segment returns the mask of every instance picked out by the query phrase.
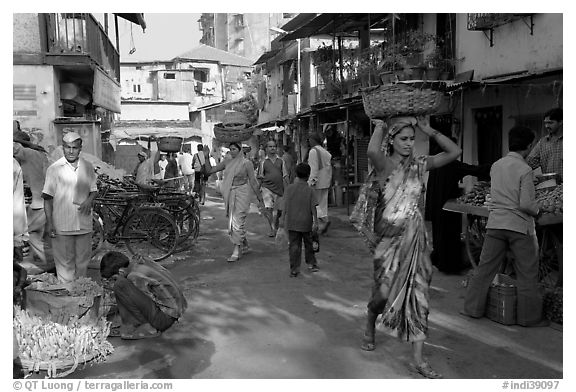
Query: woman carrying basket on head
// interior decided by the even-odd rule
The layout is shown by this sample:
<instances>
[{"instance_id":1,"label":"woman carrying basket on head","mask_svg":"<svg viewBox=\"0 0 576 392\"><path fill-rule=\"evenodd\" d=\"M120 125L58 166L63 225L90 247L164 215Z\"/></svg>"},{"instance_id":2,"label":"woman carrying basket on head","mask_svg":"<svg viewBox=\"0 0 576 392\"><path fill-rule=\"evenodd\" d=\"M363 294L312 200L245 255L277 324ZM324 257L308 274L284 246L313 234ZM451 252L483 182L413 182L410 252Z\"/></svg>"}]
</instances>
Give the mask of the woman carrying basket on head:
<instances>
[{"instance_id":1,"label":"woman carrying basket on head","mask_svg":"<svg viewBox=\"0 0 576 392\"><path fill-rule=\"evenodd\" d=\"M250 251L246 237L245 224L246 218L250 205L250 186L257 196L261 206L262 202L262 195L260 191L259 186L254 174L254 168L252 162L246 158L239 143L232 142L229 146L230 152L232 159L225 159L215 166L211 168L209 160L206 160L207 173L210 174L224 170L224 178L221 186L221 190L225 204L226 214L228 218L228 231L231 240L234 245L234 249L232 254L227 261L232 262L238 261L243 253Z\"/></svg>"},{"instance_id":2,"label":"woman carrying basket on head","mask_svg":"<svg viewBox=\"0 0 576 392\"><path fill-rule=\"evenodd\" d=\"M428 328L429 297L428 293L431 280L432 270L428 240L419 204L423 195L425 171L443 166L456 159L461 153L461 149L448 138L430 127L428 120L423 117L398 117L390 120L386 129L383 120L374 120L376 125L368 147L368 156L374 168L362 189L351 217L352 224L364 235L373 254L374 269L372 295L368 305L366 325L361 348L367 351L375 350L375 328L377 317L381 314L380 329L393 336L412 343L414 364L412 368L427 378L442 378L424 359L422 351ZM413 150L416 128L435 140L444 151L434 156L413 156Z\"/></svg>"}]
</instances>

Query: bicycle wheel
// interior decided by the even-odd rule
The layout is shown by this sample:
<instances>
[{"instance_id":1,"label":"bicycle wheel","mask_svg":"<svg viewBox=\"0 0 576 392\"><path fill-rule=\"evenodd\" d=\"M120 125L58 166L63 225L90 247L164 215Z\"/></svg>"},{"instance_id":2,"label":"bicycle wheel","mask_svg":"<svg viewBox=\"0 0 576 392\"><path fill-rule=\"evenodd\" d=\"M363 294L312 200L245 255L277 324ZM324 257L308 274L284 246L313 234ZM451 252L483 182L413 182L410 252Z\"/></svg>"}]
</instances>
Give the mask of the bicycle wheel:
<instances>
[{"instance_id":1,"label":"bicycle wheel","mask_svg":"<svg viewBox=\"0 0 576 392\"><path fill-rule=\"evenodd\" d=\"M162 260L172 254L176 246L179 233L176 224L171 216L167 213L159 209L141 209L129 217L124 226L123 233L127 248L132 254L146 256L151 258L156 261Z\"/></svg>"},{"instance_id":2,"label":"bicycle wheel","mask_svg":"<svg viewBox=\"0 0 576 392\"><path fill-rule=\"evenodd\" d=\"M466 226L465 245L467 254L470 262L475 269L478 265L486 231L487 218L479 216L471 215L470 214L466 216L467 220Z\"/></svg>"},{"instance_id":3,"label":"bicycle wheel","mask_svg":"<svg viewBox=\"0 0 576 392\"><path fill-rule=\"evenodd\" d=\"M183 198L166 198L162 199L165 206L164 208L172 217L174 219L179 231L178 243L182 243L191 237L195 240L199 233L199 209L196 200L190 196Z\"/></svg>"},{"instance_id":4,"label":"bicycle wheel","mask_svg":"<svg viewBox=\"0 0 576 392\"><path fill-rule=\"evenodd\" d=\"M174 218L177 226L179 230L179 235L178 242L180 243L185 241L190 238L195 240L198 236L199 232L199 217L192 206L191 206L178 212L172 215Z\"/></svg>"}]
</instances>

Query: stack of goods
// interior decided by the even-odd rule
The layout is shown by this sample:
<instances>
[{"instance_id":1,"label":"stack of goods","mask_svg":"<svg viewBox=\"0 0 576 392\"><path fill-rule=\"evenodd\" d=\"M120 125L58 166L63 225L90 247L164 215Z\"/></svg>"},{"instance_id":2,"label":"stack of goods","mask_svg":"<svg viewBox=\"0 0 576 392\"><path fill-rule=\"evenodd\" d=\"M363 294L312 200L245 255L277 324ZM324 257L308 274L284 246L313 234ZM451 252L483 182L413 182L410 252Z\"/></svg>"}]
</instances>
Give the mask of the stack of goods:
<instances>
[{"instance_id":1,"label":"stack of goods","mask_svg":"<svg viewBox=\"0 0 576 392\"><path fill-rule=\"evenodd\" d=\"M558 287L552 291L546 292L544 299L544 303L545 315L546 319L561 325L563 324L563 301L562 288Z\"/></svg>"},{"instance_id":2,"label":"stack of goods","mask_svg":"<svg viewBox=\"0 0 576 392\"><path fill-rule=\"evenodd\" d=\"M138 192L138 188L136 184L131 179L127 178L119 179L111 178L105 174L98 174L97 178L98 196L103 197L110 193Z\"/></svg>"},{"instance_id":3,"label":"stack of goods","mask_svg":"<svg viewBox=\"0 0 576 392\"><path fill-rule=\"evenodd\" d=\"M48 377L64 377L74 372L79 364L84 364L90 361L104 361L106 356L113 352L113 347L107 340L110 330L110 323L103 317L98 319L97 323L82 321L75 317L71 317L66 324L59 324L41 317L32 315L27 311L14 306L14 330L19 350L19 355L23 368L30 372L46 371ZM58 375L59 369L64 371Z\"/></svg>"},{"instance_id":4,"label":"stack of goods","mask_svg":"<svg viewBox=\"0 0 576 392\"><path fill-rule=\"evenodd\" d=\"M562 184L552 188L547 188L536 191L536 196L539 207L542 213L545 214L562 215L563 211L563 188Z\"/></svg>"},{"instance_id":5,"label":"stack of goods","mask_svg":"<svg viewBox=\"0 0 576 392\"><path fill-rule=\"evenodd\" d=\"M215 124L213 129L215 137L218 141L226 143L241 142L249 139L252 135L254 131L254 128L250 126L250 122L245 114L238 112L230 112L226 114L222 123Z\"/></svg>"},{"instance_id":6,"label":"stack of goods","mask_svg":"<svg viewBox=\"0 0 576 392\"><path fill-rule=\"evenodd\" d=\"M490 192L490 182L483 181L479 181L474 185L472 190L464 195L459 197L457 200L458 203L467 204L477 206L484 206L485 201L487 196Z\"/></svg>"}]
</instances>

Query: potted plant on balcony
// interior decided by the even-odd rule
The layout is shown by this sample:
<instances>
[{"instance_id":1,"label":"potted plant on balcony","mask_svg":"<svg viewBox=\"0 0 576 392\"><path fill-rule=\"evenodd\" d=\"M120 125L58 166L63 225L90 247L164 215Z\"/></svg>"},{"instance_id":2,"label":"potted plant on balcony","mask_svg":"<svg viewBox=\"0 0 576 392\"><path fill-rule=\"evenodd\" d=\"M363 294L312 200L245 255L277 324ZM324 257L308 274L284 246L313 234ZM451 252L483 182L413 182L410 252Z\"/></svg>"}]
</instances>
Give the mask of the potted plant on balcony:
<instances>
[{"instance_id":1,"label":"potted plant on balcony","mask_svg":"<svg viewBox=\"0 0 576 392\"><path fill-rule=\"evenodd\" d=\"M426 78L430 80L447 80L453 72L456 64L462 61L465 58L457 58L455 59L444 56L442 49L437 45L432 52L426 56L425 62L427 66L426 71Z\"/></svg>"},{"instance_id":2,"label":"potted plant on balcony","mask_svg":"<svg viewBox=\"0 0 576 392\"><path fill-rule=\"evenodd\" d=\"M441 71L444 64L444 57L440 47L436 46L425 58L426 69L425 73L426 75L426 79L431 80L438 80Z\"/></svg>"},{"instance_id":3,"label":"potted plant on balcony","mask_svg":"<svg viewBox=\"0 0 576 392\"><path fill-rule=\"evenodd\" d=\"M429 42L437 42L438 40L435 35L423 32L419 30L412 30L394 39L388 38L383 53L384 60L382 64L383 78L388 78L388 71L393 70L396 78L400 80L409 79L421 79L425 66L423 60L423 52Z\"/></svg>"}]
</instances>

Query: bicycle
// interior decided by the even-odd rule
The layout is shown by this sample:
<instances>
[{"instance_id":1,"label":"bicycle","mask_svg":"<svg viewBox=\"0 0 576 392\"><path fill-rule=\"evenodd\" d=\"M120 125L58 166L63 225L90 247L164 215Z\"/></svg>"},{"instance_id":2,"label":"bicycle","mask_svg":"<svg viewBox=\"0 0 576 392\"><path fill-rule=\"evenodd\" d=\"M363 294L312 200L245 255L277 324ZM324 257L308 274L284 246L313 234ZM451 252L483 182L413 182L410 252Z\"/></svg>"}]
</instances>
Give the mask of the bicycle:
<instances>
[{"instance_id":1,"label":"bicycle","mask_svg":"<svg viewBox=\"0 0 576 392\"><path fill-rule=\"evenodd\" d=\"M123 241L130 252L135 255L147 256L156 261L160 261L171 255L175 250L179 236L178 226L170 214L165 211L162 203L149 203L145 195L139 194L123 193L125 194L104 195L95 199L94 205L93 220L95 227L96 237L100 237L113 244ZM93 234L93 249L96 241Z\"/></svg>"},{"instance_id":2,"label":"bicycle","mask_svg":"<svg viewBox=\"0 0 576 392\"><path fill-rule=\"evenodd\" d=\"M147 196L147 201L154 203L161 203L163 207L173 218L179 230L178 245L182 245L187 239L191 237L195 240L199 236L200 216L200 207L195 195L194 196L161 186L147 187L139 186L140 190Z\"/></svg>"}]
</instances>

